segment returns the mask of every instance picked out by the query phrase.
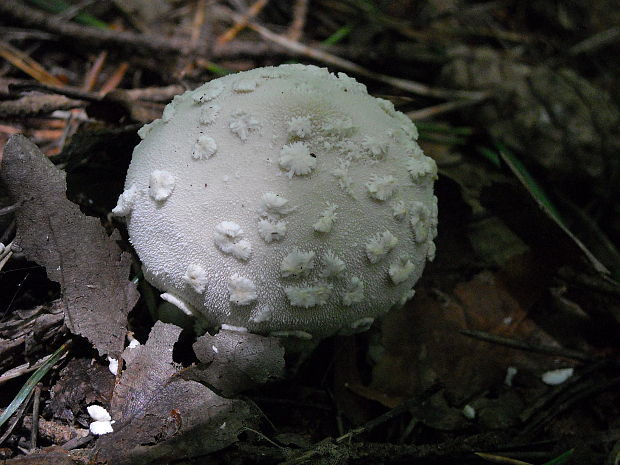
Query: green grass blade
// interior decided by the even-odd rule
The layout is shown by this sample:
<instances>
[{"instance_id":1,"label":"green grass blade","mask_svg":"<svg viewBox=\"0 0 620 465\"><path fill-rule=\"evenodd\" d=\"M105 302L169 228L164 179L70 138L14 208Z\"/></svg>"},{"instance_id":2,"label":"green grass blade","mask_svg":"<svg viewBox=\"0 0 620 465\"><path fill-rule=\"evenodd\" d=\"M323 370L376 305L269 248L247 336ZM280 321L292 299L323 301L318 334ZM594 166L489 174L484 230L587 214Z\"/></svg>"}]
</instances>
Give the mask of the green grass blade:
<instances>
[{"instance_id":1,"label":"green grass blade","mask_svg":"<svg viewBox=\"0 0 620 465\"><path fill-rule=\"evenodd\" d=\"M61 0L28 0L29 3L43 10L53 14L58 14L63 12L73 5L71 5ZM79 13L72 18L76 22L85 25L105 29L109 27L106 23L87 13Z\"/></svg>"},{"instance_id":2,"label":"green grass blade","mask_svg":"<svg viewBox=\"0 0 620 465\"><path fill-rule=\"evenodd\" d=\"M324 45L334 45L342 41L345 37L349 35L353 28L353 27L349 25L345 25L340 28L328 37L321 42Z\"/></svg>"},{"instance_id":3,"label":"green grass blade","mask_svg":"<svg viewBox=\"0 0 620 465\"><path fill-rule=\"evenodd\" d=\"M13 400L0 416L0 427L5 423L28 397L30 393L38 383L45 375L58 361L67 351L69 343L65 343L58 348L43 365L34 372L24 385Z\"/></svg>"},{"instance_id":4,"label":"green grass blade","mask_svg":"<svg viewBox=\"0 0 620 465\"><path fill-rule=\"evenodd\" d=\"M573 455L574 449L570 449L557 457L549 461L542 465L563 465L568 462L569 458Z\"/></svg>"}]
</instances>

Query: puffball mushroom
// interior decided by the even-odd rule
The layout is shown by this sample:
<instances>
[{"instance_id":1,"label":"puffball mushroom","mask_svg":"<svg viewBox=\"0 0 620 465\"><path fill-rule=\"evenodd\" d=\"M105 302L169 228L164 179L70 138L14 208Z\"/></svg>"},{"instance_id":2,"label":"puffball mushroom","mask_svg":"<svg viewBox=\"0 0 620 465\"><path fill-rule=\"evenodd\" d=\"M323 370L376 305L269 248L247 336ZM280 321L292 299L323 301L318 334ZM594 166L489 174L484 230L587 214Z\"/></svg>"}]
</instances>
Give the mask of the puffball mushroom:
<instances>
[{"instance_id":1,"label":"puffball mushroom","mask_svg":"<svg viewBox=\"0 0 620 465\"><path fill-rule=\"evenodd\" d=\"M370 96L364 85L342 73L335 75L322 68L294 64L260 68L219 78L178 96L166 107L161 118L138 130L142 141L134 150L124 190L113 213L126 218L130 239L142 262L146 280L164 292L163 298L208 327L220 326L271 335L321 338L339 332L354 332L367 329L376 317L409 298L427 260L434 258L437 221L437 198L432 194L437 165L419 149L416 126L388 101Z\"/></svg>"}]
</instances>

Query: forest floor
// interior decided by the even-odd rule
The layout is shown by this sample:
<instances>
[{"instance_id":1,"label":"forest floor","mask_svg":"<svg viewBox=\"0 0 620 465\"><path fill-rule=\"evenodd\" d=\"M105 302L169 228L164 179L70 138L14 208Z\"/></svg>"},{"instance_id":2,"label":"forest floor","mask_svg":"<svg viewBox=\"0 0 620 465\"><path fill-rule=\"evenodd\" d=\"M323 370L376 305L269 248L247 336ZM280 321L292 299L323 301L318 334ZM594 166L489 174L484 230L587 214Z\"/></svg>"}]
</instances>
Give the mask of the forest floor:
<instances>
[{"instance_id":1,"label":"forest floor","mask_svg":"<svg viewBox=\"0 0 620 465\"><path fill-rule=\"evenodd\" d=\"M285 464L619 464L620 460L620 88L620 7L612 0L549 2L442 0L120 0L104 1L22 0L0 3L0 435L0 462L10 464L136 463ZM305 359L290 360L284 375L279 345L257 335L251 353L234 352L237 334L200 335L154 320L159 294L142 279L123 224L110 214L122 189L139 127L161 116L164 106L176 95L229 73L285 63L313 64L350 75L367 86L370 94L390 101L418 125L420 146L438 165L439 231L436 257L415 287L416 296L400 309L394 309L363 334L326 338ZM89 433L88 405L102 405L112 413L114 433L98 436ZM110 358L132 340L141 345L135 355L125 350L117 376L110 371ZM262 377L239 377L233 366L257 367ZM219 364L204 353L204 345L222 347Z\"/></svg>"}]
</instances>

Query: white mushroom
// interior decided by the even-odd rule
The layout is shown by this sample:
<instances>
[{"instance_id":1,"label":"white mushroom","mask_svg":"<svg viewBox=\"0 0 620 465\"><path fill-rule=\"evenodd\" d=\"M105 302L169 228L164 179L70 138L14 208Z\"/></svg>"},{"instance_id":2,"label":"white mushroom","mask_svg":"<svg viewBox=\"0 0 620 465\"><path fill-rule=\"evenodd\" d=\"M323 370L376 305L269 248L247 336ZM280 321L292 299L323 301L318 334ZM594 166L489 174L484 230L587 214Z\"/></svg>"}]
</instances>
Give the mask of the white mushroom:
<instances>
[{"instance_id":1,"label":"white mushroom","mask_svg":"<svg viewBox=\"0 0 620 465\"><path fill-rule=\"evenodd\" d=\"M337 332L352 332L367 329L375 318L410 297L427 259L434 257L437 215L436 200L432 193L437 166L418 148L416 127L387 101L370 96L363 85L341 73L336 75L315 66L284 65L277 67L261 68L217 79L175 98L166 108L165 117L139 131L143 140L135 149L123 193L113 213L126 217L131 240L143 264L146 279L164 292L164 298L199 320L201 327L228 325L266 334L321 338Z\"/></svg>"}]
</instances>

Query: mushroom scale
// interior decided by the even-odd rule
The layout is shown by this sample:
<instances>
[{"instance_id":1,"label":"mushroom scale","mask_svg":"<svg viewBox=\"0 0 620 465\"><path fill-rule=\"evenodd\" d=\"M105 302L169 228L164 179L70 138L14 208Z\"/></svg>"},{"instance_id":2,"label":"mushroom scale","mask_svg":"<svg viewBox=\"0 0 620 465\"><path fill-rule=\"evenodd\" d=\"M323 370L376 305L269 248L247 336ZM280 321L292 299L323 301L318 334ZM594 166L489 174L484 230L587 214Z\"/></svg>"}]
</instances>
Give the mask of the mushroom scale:
<instances>
[{"instance_id":1,"label":"mushroom scale","mask_svg":"<svg viewBox=\"0 0 620 465\"><path fill-rule=\"evenodd\" d=\"M263 334L301 334L321 338L339 332L349 333L367 329L373 319L409 298L427 260L434 257L437 226L437 198L432 194L437 167L418 147L416 127L388 101L371 97L363 85L342 73L335 75L315 66L280 65L224 76L177 97L166 107L165 116L138 131L142 141L134 150L123 193L113 213L126 218L130 239L143 264L146 279L185 310L189 309L203 327L230 325Z\"/></svg>"}]
</instances>

